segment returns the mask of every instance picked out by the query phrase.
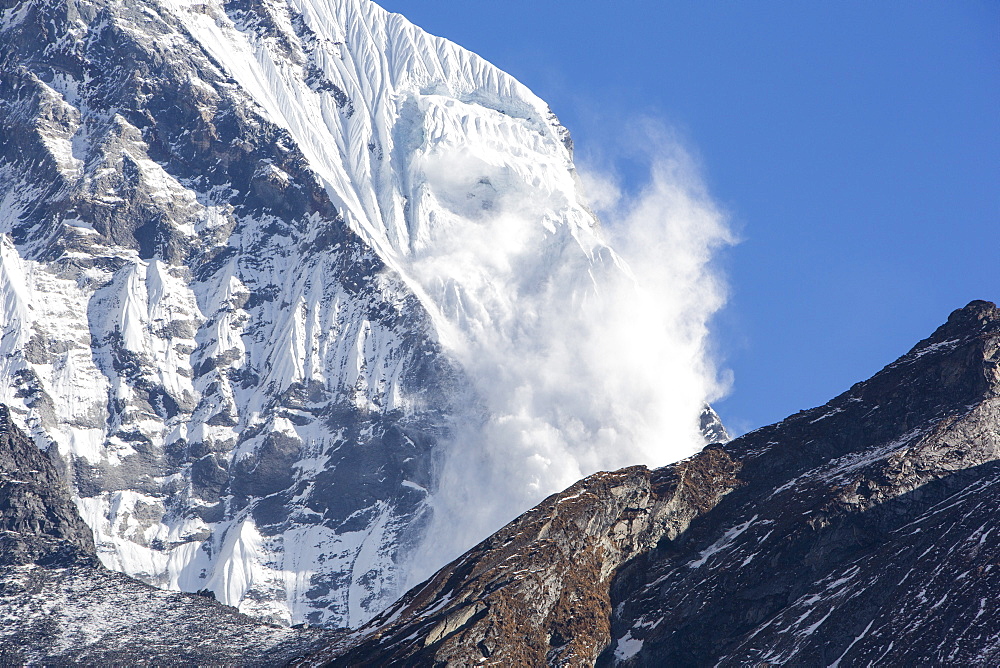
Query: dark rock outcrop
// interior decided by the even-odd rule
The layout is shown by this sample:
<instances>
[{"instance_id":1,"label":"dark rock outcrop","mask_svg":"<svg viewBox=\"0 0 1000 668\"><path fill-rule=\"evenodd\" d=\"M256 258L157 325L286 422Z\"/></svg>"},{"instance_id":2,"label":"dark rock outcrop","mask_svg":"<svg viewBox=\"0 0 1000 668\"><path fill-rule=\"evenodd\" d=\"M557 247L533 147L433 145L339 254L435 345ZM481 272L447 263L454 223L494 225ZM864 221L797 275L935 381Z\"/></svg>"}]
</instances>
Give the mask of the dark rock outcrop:
<instances>
[{"instance_id":1,"label":"dark rock outcrop","mask_svg":"<svg viewBox=\"0 0 1000 668\"><path fill-rule=\"evenodd\" d=\"M0 566L18 565L38 563L49 566L67 566L75 564L97 564L92 532L80 517L64 483L59 477L52 463L44 453L12 423L9 411L6 406L0 405Z\"/></svg>"},{"instance_id":2,"label":"dark rock outcrop","mask_svg":"<svg viewBox=\"0 0 1000 668\"><path fill-rule=\"evenodd\" d=\"M640 666L941 664L994 666L1000 658L1000 584L998 502L1000 487L1000 310L989 302L973 302L895 363L826 404L651 473L642 466L591 476L534 508L448 566L358 632L310 658L310 665L584 665L621 663Z\"/></svg>"}]
</instances>

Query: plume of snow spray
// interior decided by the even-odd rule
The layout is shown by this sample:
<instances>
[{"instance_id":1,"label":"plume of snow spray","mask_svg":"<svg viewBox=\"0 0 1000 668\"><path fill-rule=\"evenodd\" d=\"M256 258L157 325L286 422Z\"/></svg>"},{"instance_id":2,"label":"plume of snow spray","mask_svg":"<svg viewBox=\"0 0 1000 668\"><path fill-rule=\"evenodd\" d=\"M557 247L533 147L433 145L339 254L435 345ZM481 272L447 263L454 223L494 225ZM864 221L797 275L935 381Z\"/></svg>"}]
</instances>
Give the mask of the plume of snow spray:
<instances>
[{"instance_id":1,"label":"plume of snow spray","mask_svg":"<svg viewBox=\"0 0 1000 668\"><path fill-rule=\"evenodd\" d=\"M653 132L643 142L649 167L648 183L633 195L623 196L612 177L595 169L581 174L577 186L604 221L603 228L552 224L553 211L566 206L557 192L520 182L508 167L454 151L424 158L420 167L437 210L448 209L456 215L446 224L434 223L448 233L433 241L433 253L414 252L410 269L416 280L435 296L444 320L444 340L468 375L474 392L441 463L439 485L432 499L433 519L409 573L412 585L548 495L593 472L637 464L662 465L690 455L703 445L697 420L705 403L719 397L724 389L708 352L708 321L724 302L724 285L710 263L716 251L733 240L723 216L710 200L686 152L663 132Z\"/></svg>"}]
</instances>

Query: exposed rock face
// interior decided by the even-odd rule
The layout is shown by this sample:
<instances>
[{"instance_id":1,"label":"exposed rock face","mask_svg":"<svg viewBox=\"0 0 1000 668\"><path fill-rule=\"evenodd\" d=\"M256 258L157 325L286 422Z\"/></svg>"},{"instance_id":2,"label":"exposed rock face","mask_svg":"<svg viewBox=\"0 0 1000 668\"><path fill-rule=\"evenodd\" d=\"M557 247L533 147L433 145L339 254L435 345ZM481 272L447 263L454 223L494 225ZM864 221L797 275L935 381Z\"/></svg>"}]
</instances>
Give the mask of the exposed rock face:
<instances>
[{"instance_id":1,"label":"exposed rock face","mask_svg":"<svg viewBox=\"0 0 1000 668\"><path fill-rule=\"evenodd\" d=\"M612 473L598 473L549 498L440 571L356 633L367 640L333 659L335 665L471 665L486 659L497 665L590 665L609 641L609 583L619 565L654 546L662 535L678 535L692 519L729 491L724 481L735 484L737 467L722 449L713 447L677 467L652 473L641 465ZM719 482L709 495L702 492L707 481ZM331 655L316 656L311 662L321 662Z\"/></svg>"},{"instance_id":2,"label":"exposed rock face","mask_svg":"<svg viewBox=\"0 0 1000 668\"><path fill-rule=\"evenodd\" d=\"M0 567L38 563L48 566L69 566L75 564L96 564L95 548L91 530L81 519L65 485L46 455L11 422L9 410L0 404Z\"/></svg>"},{"instance_id":3,"label":"exposed rock face","mask_svg":"<svg viewBox=\"0 0 1000 668\"><path fill-rule=\"evenodd\" d=\"M339 665L593 665L813 665L922 664L995 665L1000 655L1000 566L995 562L1000 540L996 509L1000 480L1000 311L990 302L973 302L899 360L828 403L651 473L641 467L595 475L550 498L441 571L351 637L311 658L309 663Z\"/></svg>"},{"instance_id":4,"label":"exposed rock face","mask_svg":"<svg viewBox=\"0 0 1000 668\"><path fill-rule=\"evenodd\" d=\"M104 568L97 560L91 532L79 515L67 489L49 459L10 420L8 409L0 404L0 665L62 665L79 662L91 665L171 665L181 663L205 664L278 665L332 641L333 632L294 630L259 623L233 609L202 596L161 591Z\"/></svg>"}]
</instances>

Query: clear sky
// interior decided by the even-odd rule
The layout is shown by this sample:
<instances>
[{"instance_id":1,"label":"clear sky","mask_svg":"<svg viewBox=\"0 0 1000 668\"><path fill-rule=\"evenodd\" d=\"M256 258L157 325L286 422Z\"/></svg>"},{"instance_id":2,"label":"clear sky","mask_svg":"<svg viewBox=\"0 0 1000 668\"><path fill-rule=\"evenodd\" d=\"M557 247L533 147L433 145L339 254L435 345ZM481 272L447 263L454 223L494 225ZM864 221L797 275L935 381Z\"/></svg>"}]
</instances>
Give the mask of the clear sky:
<instances>
[{"instance_id":1,"label":"clear sky","mask_svg":"<svg viewBox=\"0 0 1000 668\"><path fill-rule=\"evenodd\" d=\"M712 196L727 212L742 241L719 259L731 288L729 303L713 324L722 363L735 374L731 395L715 404L725 422L740 433L822 403L891 362L971 299L1000 300L1000 1L707 2L659 0L554 2L545 0L384 0L379 4L482 55L529 86L548 103L574 135L579 156L610 156L629 187L640 182L644 171L616 148L621 122L651 115L672 127L699 162Z\"/></svg>"}]
</instances>

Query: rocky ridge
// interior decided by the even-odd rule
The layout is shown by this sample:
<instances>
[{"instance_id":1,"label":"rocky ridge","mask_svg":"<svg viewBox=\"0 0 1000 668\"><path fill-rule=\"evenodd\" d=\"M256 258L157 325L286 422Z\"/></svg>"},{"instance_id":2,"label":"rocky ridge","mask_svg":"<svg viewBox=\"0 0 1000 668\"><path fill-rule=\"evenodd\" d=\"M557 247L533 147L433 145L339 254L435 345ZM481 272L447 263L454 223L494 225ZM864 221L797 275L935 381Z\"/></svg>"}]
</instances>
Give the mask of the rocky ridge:
<instances>
[{"instance_id":1,"label":"rocky ridge","mask_svg":"<svg viewBox=\"0 0 1000 668\"><path fill-rule=\"evenodd\" d=\"M994 665L1000 653L999 565L994 562L1000 534L996 519L996 492L1000 477L1000 310L989 302L973 302L897 361L828 403L722 445L712 445L690 459L651 472L642 467L595 475L546 500L416 588L370 624L310 658L304 665L690 665L865 665L869 663Z\"/></svg>"},{"instance_id":2,"label":"rocky ridge","mask_svg":"<svg viewBox=\"0 0 1000 668\"><path fill-rule=\"evenodd\" d=\"M692 518L713 505L729 490L723 485L706 495L699 491L710 481L736 483L737 466L719 447L711 447L700 456L671 469L652 472L641 466L590 476L561 493L552 496L444 568L357 632L366 642L332 658L333 665L472 665L485 659L504 665L591 665L609 641L610 581L619 566L654 546L664 535L677 536ZM331 654L319 654L307 663L322 663Z\"/></svg>"},{"instance_id":3,"label":"rocky ridge","mask_svg":"<svg viewBox=\"0 0 1000 668\"><path fill-rule=\"evenodd\" d=\"M896 362L826 404L741 437L724 447L740 465L740 484L710 512L697 519L678 540L667 541L620 572L612 588L614 642L600 662L633 665L745 665L749 663L847 665L889 664L994 665L1000 651L1000 610L995 596L1000 586L996 488L1000 459L1000 311L993 303L978 301L952 313L947 322Z\"/></svg>"}]
</instances>

